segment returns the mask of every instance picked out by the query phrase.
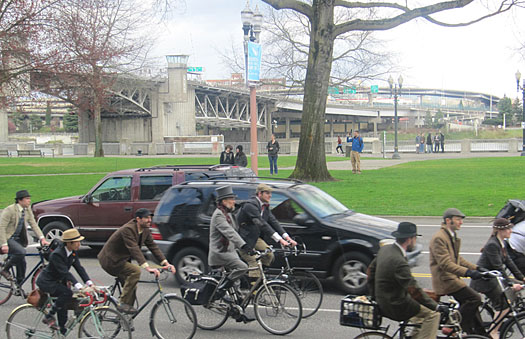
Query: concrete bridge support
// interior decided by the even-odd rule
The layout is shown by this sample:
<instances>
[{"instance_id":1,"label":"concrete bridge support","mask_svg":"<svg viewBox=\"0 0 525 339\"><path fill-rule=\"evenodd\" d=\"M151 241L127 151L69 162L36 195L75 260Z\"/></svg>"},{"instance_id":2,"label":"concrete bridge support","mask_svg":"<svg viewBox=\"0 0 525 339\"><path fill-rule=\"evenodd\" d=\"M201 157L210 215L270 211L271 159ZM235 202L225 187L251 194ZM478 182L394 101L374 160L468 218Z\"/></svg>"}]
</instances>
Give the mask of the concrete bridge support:
<instances>
[{"instance_id":1,"label":"concrete bridge support","mask_svg":"<svg viewBox=\"0 0 525 339\"><path fill-rule=\"evenodd\" d=\"M0 142L7 142L8 140L8 119L6 107L2 105L0 109Z\"/></svg>"}]
</instances>

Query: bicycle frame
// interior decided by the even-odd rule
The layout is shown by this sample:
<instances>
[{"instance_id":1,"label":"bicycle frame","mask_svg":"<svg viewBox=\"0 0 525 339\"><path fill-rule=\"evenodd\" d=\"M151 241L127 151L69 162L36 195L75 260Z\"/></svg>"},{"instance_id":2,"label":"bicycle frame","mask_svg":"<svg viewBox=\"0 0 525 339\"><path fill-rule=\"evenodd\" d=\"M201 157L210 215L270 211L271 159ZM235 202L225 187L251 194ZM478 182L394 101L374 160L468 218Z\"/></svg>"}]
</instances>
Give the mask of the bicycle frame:
<instances>
[{"instance_id":1,"label":"bicycle frame","mask_svg":"<svg viewBox=\"0 0 525 339\"><path fill-rule=\"evenodd\" d=\"M27 273L23 280L21 284L21 286L27 281L28 281L31 276L42 266L46 265L44 256L43 256L42 252L42 248L38 248L39 253L26 253L25 256L28 257L35 257L39 255L40 259L32 269L29 273ZM12 277L16 276L15 275L15 266L11 266L9 269L9 273L10 272ZM9 256L7 256L7 257L4 261L4 265L9 260Z\"/></svg>"}]
</instances>

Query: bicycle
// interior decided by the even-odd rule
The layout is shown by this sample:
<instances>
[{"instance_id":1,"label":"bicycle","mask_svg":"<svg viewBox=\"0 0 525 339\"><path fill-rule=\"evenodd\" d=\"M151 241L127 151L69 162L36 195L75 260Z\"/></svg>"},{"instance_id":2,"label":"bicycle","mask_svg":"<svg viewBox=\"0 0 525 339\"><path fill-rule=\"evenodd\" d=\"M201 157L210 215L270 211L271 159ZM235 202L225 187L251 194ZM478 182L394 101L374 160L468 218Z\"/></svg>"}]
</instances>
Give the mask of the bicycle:
<instances>
[{"instance_id":1,"label":"bicycle","mask_svg":"<svg viewBox=\"0 0 525 339\"><path fill-rule=\"evenodd\" d=\"M281 267L281 271L272 279L282 280L295 289L301 301L303 309L302 317L305 318L310 317L318 311L323 301L323 288L321 283L315 275L309 271L309 268L291 267L288 257L292 255L296 257L299 253L299 245L294 247L287 247L282 249L283 254L285 262L285 266ZM301 253L306 253L306 246L303 242Z\"/></svg>"},{"instance_id":2,"label":"bicycle","mask_svg":"<svg viewBox=\"0 0 525 339\"><path fill-rule=\"evenodd\" d=\"M153 336L160 339L169 338L173 338L175 332L179 338L185 338L189 339L193 337L197 328L197 320L196 314L191 304L182 298L173 293L165 294L162 288L159 277L155 276L154 280L140 280L139 283L145 283L156 284L157 288L143 305L137 308L137 312L130 315L124 315L128 321L132 329L134 328L133 321L157 295L159 296L157 301L153 306L150 312L150 329ZM115 283L108 287L110 295L105 305L113 304L115 308L119 301L113 295L120 295L122 291L122 286L119 278L115 278ZM166 268L157 268L162 272L167 272Z\"/></svg>"},{"instance_id":3,"label":"bicycle","mask_svg":"<svg viewBox=\"0 0 525 339\"><path fill-rule=\"evenodd\" d=\"M52 250L50 246L37 246L38 253L26 253L25 257L39 256L39 260L30 272L26 274L20 286L15 282L15 267L11 266L8 270L4 270L4 268L10 259L8 256L0 265L0 305L1 305L8 301L13 294L21 296L25 298L21 292L23 284L31 277L31 282L32 290L37 289L36 281L39 275L44 269L46 265L46 261L49 257Z\"/></svg>"},{"instance_id":4,"label":"bicycle","mask_svg":"<svg viewBox=\"0 0 525 339\"><path fill-rule=\"evenodd\" d=\"M376 302L363 296L357 296L347 295L341 302L340 325L358 328L363 332L353 339L371 339L375 338L388 339L398 338L401 339L410 338L408 335L411 329L420 328L420 324L414 324L407 321L399 321L398 326L392 335L388 334L391 325L381 327L382 317ZM457 307L457 303L440 303L449 307L449 312L448 316L441 315L437 338L452 338L463 339L488 338L483 336L470 334L463 334L460 324L461 320L461 315Z\"/></svg>"},{"instance_id":5,"label":"bicycle","mask_svg":"<svg viewBox=\"0 0 525 339\"><path fill-rule=\"evenodd\" d=\"M128 323L122 314L106 306L96 307L96 306L104 303L107 298L107 293L102 289L91 292L87 292L77 295L78 309L73 317L69 318L66 327L66 333L62 336L66 337L73 332L76 325L79 324L77 338L99 338L103 339L110 338L132 338L131 331ZM62 337L59 331L45 325L42 321L56 298L48 296L42 306L36 307L30 304L24 304L14 309L11 313L6 323L6 333L8 339L31 338L41 338L41 339Z\"/></svg>"},{"instance_id":6,"label":"bicycle","mask_svg":"<svg viewBox=\"0 0 525 339\"><path fill-rule=\"evenodd\" d=\"M233 270L229 273L223 274L218 279L212 275L194 277L193 282L203 282L207 285L207 289L211 293L204 293L203 302L197 301L195 309L197 314L198 328L206 330L214 330L220 328L230 316L240 322L246 319L245 310L252 301L256 319L265 330L273 334L284 335L293 332L298 326L302 318L302 304L297 292L283 281L279 280L267 280L260 258L274 251L271 247L262 252L256 251L257 267ZM235 285L235 281L241 276L257 269L261 275L245 295ZM183 298L191 300L190 289L183 293Z\"/></svg>"}]
</instances>

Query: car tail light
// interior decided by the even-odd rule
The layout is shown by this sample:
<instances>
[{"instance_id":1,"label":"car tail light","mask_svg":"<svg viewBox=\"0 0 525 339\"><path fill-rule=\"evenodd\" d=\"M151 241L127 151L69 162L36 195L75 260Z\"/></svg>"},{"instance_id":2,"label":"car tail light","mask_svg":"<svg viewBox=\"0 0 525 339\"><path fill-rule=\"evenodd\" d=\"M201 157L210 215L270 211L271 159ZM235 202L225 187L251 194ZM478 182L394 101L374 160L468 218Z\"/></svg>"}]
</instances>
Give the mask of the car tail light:
<instances>
[{"instance_id":1,"label":"car tail light","mask_svg":"<svg viewBox=\"0 0 525 339\"><path fill-rule=\"evenodd\" d=\"M154 240L163 240L163 238L161 234L157 225L155 224L151 224L151 229L150 229L152 236Z\"/></svg>"}]
</instances>

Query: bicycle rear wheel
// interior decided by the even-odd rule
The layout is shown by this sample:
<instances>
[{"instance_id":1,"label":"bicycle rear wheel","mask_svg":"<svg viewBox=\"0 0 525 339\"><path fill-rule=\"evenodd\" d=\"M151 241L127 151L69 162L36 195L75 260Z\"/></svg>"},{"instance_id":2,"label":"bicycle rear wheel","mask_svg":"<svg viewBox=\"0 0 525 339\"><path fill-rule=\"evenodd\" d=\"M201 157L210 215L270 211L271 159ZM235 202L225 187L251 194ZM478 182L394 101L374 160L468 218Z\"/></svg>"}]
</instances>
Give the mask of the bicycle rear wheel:
<instances>
[{"instance_id":1,"label":"bicycle rear wheel","mask_svg":"<svg viewBox=\"0 0 525 339\"><path fill-rule=\"evenodd\" d=\"M0 271L0 305L1 305L8 301L12 295L13 294L14 286L14 281L12 278L10 273L6 271Z\"/></svg>"},{"instance_id":2,"label":"bicycle rear wheel","mask_svg":"<svg viewBox=\"0 0 525 339\"><path fill-rule=\"evenodd\" d=\"M12 311L6 323L6 334L8 339L13 339L28 338L32 337L37 338L49 338L53 337L53 331L46 325L42 323L42 320L44 315L40 310L29 304L24 304Z\"/></svg>"},{"instance_id":3,"label":"bicycle rear wheel","mask_svg":"<svg viewBox=\"0 0 525 339\"><path fill-rule=\"evenodd\" d=\"M504 322L500 329L500 339L512 339L517 338L521 339L525 337L525 313L519 313L516 317L512 317L508 320Z\"/></svg>"},{"instance_id":4,"label":"bicycle rear wheel","mask_svg":"<svg viewBox=\"0 0 525 339\"><path fill-rule=\"evenodd\" d=\"M295 289L301 301L303 309L303 313L302 317L305 318L309 317L316 313L322 304L323 296L323 289L320 281L315 275L307 271L299 271L297 270L288 276L286 283Z\"/></svg>"},{"instance_id":5,"label":"bicycle rear wheel","mask_svg":"<svg viewBox=\"0 0 525 339\"><path fill-rule=\"evenodd\" d=\"M153 335L160 339L173 338L175 334L177 338L184 338L189 339L193 337L196 331L197 325L197 317L193 308L190 303L174 294L164 295L152 308L150 318L150 328Z\"/></svg>"},{"instance_id":6,"label":"bicycle rear wheel","mask_svg":"<svg viewBox=\"0 0 525 339\"><path fill-rule=\"evenodd\" d=\"M117 311L104 306L95 308L84 316L79 325L78 338L126 338L131 339L132 335L131 330L127 321L124 316Z\"/></svg>"},{"instance_id":7,"label":"bicycle rear wheel","mask_svg":"<svg viewBox=\"0 0 525 339\"><path fill-rule=\"evenodd\" d=\"M283 283L279 282L271 282L260 287L254 299L254 312L257 320L264 329L273 334L282 335L289 334L297 328L302 318L302 307L300 299L294 289Z\"/></svg>"},{"instance_id":8,"label":"bicycle rear wheel","mask_svg":"<svg viewBox=\"0 0 525 339\"><path fill-rule=\"evenodd\" d=\"M364 332L354 338L355 339L392 339L392 337L382 332Z\"/></svg>"},{"instance_id":9,"label":"bicycle rear wheel","mask_svg":"<svg viewBox=\"0 0 525 339\"><path fill-rule=\"evenodd\" d=\"M39 287L36 285L36 281L38 277L42 272L45 268L45 266L47 265L43 264L33 273L31 280L32 291Z\"/></svg>"}]
</instances>

